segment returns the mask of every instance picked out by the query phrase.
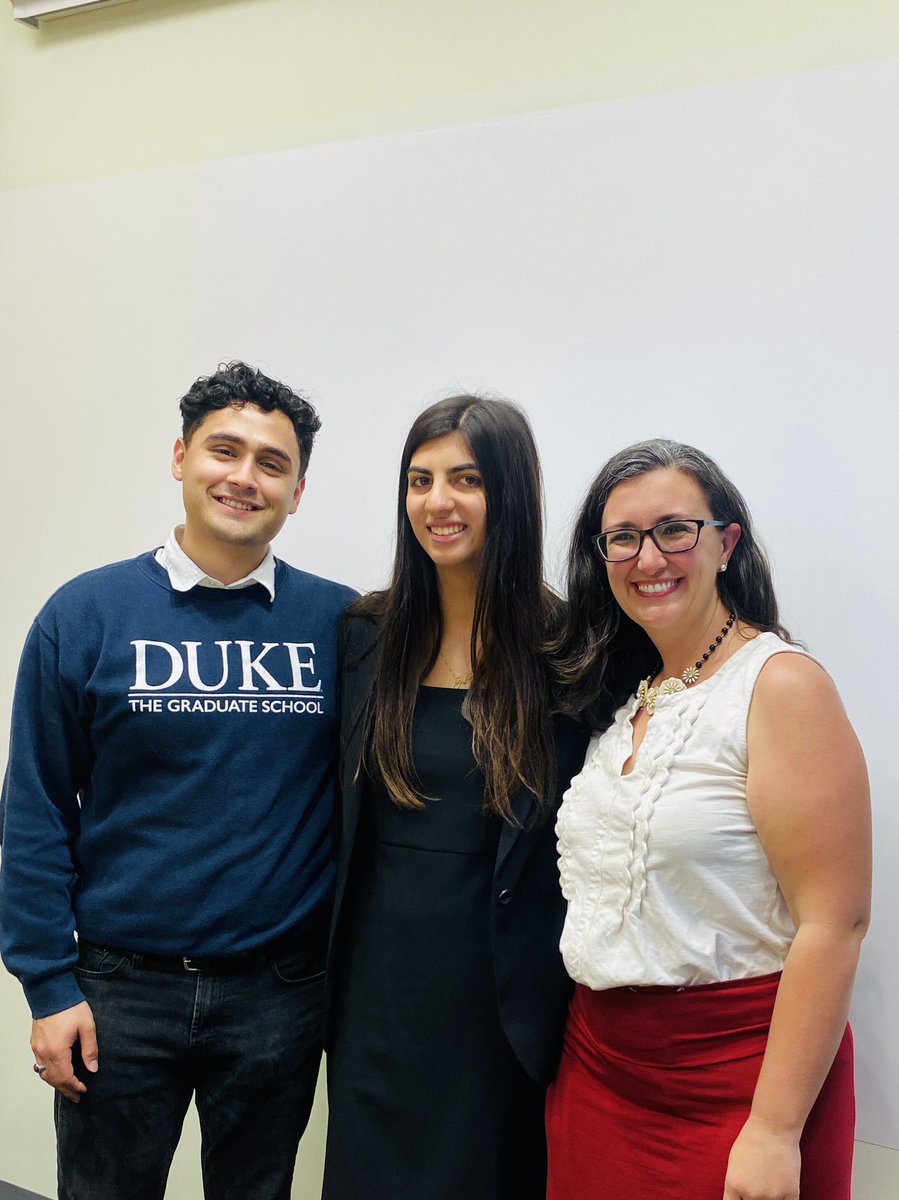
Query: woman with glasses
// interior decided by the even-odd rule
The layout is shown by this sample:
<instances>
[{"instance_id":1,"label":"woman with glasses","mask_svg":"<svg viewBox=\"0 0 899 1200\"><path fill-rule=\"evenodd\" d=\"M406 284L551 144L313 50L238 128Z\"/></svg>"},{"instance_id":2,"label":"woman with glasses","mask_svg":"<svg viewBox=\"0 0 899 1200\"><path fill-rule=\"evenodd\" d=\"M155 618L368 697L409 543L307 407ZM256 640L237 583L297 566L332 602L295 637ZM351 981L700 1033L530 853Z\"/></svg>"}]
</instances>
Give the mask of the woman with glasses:
<instances>
[{"instance_id":1,"label":"woman with glasses","mask_svg":"<svg viewBox=\"0 0 899 1200\"><path fill-rule=\"evenodd\" d=\"M563 893L569 903L561 950L575 984L560 1072L548 1099L549 1200L815 1200L849 1200L854 1123L852 1044L846 1014L870 906L870 824L866 772L861 752L828 674L794 644L780 622L768 565L740 494L710 458L690 446L657 439L629 447L605 464L589 491L574 531L569 568L569 623L561 644L567 708L600 728L562 804L557 824Z\"/></svg>"},{"instance_id":2,"label":"woman with glasses","mask_svg":"<svg viewBox=\"0 0 899 1200\"><path fill-rule=\"evenodd\" d=\"M542 581L542 479L528 419L513 404L468 395L443 400L418 416L407 438L400 465L395 561L390 587L356 602L348 616L342 674L342 845L329 969L327 1023L329 1123L323 1197L331 1200L545 1200L544 1092L557 1067L571 986L558 950L565 905L560 894L553 818L564 788L581 763L588 738L572 721L553 721L547 638L558 626L561 605Z\"/></svg>"}]
</instances>

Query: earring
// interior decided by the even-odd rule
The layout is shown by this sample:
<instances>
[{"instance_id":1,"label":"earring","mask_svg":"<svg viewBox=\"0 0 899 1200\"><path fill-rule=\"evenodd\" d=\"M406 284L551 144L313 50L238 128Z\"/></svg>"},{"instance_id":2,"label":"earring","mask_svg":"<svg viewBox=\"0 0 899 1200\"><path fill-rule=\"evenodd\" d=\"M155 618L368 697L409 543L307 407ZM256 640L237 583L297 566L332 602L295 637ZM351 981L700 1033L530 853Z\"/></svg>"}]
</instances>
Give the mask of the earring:
<instances>
[{"instance_id":1,"label":"earring","mask_svg":"<svg viewBox=\"0 0 899 1200\"><path fill-rule=\"evenodd\" d=\"M722 573L726 572L728 564L725 562L719 565L719 573Z\"/></svg>"}]
</instances>

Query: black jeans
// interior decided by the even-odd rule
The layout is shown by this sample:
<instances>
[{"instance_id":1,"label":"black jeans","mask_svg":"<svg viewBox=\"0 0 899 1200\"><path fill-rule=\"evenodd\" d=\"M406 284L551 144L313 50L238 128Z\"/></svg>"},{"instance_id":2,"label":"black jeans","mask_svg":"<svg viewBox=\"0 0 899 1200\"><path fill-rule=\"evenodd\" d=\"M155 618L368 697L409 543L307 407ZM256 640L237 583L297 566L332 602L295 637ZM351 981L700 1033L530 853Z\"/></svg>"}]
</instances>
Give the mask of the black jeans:
<instances>
[{"instance_id":1,"label":"black jeans","mask_svg":"<svg viewBox=\"0 0 899 1200\"><path fill-rule=\"evenodd\" d=\"M320 1059L324 946L320 931L314 932L310 945L272 956L247 973L228 975L183 972L167 973L133 965L129 955L83 946L76 975L98 1025L99 1072L89 1075L79 1062L76 1071L89 1088L78 1105L56 1094L59 1200L161 1200L189 1101L195 1097L201 1127L204 1192L207 1200L288 1200L298 1143L310 1115Z\"/></svg>"}]
</instances>

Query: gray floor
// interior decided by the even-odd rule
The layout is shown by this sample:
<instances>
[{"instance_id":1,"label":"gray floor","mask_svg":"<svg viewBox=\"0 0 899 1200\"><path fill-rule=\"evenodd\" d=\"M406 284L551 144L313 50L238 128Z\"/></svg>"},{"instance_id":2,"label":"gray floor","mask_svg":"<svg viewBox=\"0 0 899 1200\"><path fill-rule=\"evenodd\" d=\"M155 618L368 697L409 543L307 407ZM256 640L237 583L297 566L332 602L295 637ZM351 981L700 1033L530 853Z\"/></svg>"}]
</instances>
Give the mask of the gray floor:
<instances>
[{"instance_id":1,"label":"gray floor","mask_svg":"<svg viewBox=\"0 0 899 1200\"><path fill-rule=\"evenodd\" d=\"M40 1196L36 1193L31 1192L7 1183L0 1181L0 1200L48 1200L48 1198Z\"/></svg>"}]
</instances>

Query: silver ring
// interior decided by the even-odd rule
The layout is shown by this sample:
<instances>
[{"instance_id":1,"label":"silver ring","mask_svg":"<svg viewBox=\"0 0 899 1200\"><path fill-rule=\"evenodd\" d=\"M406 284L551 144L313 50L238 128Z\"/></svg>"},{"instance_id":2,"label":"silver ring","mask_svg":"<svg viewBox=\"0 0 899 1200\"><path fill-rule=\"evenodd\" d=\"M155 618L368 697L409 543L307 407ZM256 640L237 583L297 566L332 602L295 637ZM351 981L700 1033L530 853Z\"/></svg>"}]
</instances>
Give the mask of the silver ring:
<instances>
[{"instance_id":1,"label":"silver ring","mask_svg":"<svg viewBox=\"0 0 899 1200\"><path fill-rule=\"evenodd\" d=\"M46 1065L40 1065L34 1062L33 1067L34 1073L40 1076L43 1076L43 1073L48 1069Z\"/></svg>"}]
</instances>

